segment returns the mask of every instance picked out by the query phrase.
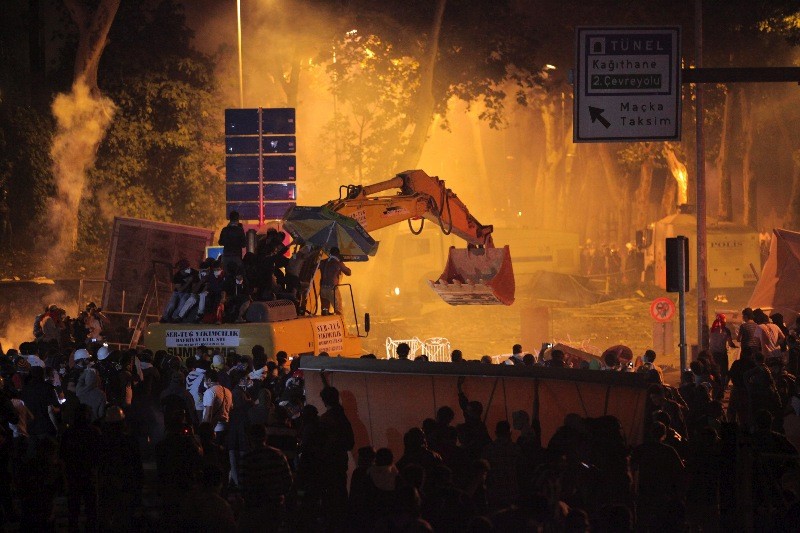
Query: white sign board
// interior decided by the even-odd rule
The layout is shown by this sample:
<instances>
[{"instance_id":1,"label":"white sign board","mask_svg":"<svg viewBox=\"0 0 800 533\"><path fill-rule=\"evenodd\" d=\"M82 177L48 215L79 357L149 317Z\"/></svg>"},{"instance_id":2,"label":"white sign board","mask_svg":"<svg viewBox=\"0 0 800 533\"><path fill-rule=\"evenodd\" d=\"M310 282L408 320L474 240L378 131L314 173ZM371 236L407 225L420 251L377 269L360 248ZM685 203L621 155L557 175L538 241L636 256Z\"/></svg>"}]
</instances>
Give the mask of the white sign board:
<instances>
[{"instance_id":1,"label":"white sign board","mask_svg":"<svg viewBox=\"0 0 800 533\"><path fill-rule=\"evenodd\" d=\"M240 330L236 329L212 328L207 329L178 329L166 331L166 345L168 348L183 347L197 347L201 346L212 347L238 347L240 344Z\"/></svg>"},{"instance_id":2,"label":"white sign board","mask_svg":"<svg viewBox=\"0 0 800 533\"><path fill-rule=\"evenodd\" d=\"M314 326L314 332L316 343L316 349L317 353L323 352L334 353L341 353L344 347L344 331L341 319L334 318L329 320L316 322Z\"/></svg>"},{"instance_id":3,"label":"white sign board","mask_svg":"<svg viewBox=\"0 0 800 533\"><path fill-rule=\"evenodd\" d=\"M574 85L574 142L651 141L680 140L681 124L680 27L638 27L622 28L582 27L576 29L577 45L577 58Z\"/></svg>"}]
</instances>

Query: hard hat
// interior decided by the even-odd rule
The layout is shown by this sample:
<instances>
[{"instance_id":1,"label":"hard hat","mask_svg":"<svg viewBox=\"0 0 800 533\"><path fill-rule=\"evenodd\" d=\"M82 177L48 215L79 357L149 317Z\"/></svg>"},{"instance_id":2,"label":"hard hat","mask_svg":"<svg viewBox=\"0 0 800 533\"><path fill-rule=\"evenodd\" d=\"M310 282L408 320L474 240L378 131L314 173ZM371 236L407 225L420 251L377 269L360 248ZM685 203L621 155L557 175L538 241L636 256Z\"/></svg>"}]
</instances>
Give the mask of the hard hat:
<instances>
[{"instance_id":1,"label":"hard hat","mask_svg":"<svg viewBox=\"0 0 800 533\"><path fill-rule=\"evenodd\" d=\"M87 350L85 349L79 349L75 351L74 356L73 356L75 361L91 358Z\"/></svg>"},{"instance_id":2,"label":"hard hat","mask_svg":"<svg viewBox=\"0 0 800 533\"><path fill-rule=\"evenodd\" d=\"M97 357L100 361L104 360L108 357L109 353L109 350L107 346L101 346L98 351L97 353Z\"/></svg>"}]
</instances>

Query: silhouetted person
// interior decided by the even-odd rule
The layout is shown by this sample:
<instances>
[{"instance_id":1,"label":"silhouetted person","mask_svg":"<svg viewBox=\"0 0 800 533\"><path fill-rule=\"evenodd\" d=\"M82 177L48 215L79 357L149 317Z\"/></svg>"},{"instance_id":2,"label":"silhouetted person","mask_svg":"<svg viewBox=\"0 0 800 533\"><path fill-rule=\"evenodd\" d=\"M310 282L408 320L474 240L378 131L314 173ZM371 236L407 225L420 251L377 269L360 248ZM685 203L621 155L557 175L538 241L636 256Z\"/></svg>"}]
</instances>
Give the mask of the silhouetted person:
<instances>
[{"instance_id":1,"label":"silhouetted person","mask_svg":"<svg viewBox=\"0 0 800 533\"><path fill-rule=\"evenodd\" d=\"M239 221L240 217L238 211L231 211L229 215L229 223L220 232L218 244L223 247L222 260L222 264L226 273L231 272L235 269L242 266L242 250L247 247L247 238L243 228ZM233 269L231 265L236 265Z\"/></svg>"},{"instance_id":2,"label":"silhouetted person","mask_svg":"<svg viewBox=\"0 0 800 533\"><path fill-rule=\"evenodd\" d=\"M469 401L462 389L464 378L460 377L457 382L459 403L464 415L464 423L458 425L456 429L461 446L466 450L471 459L479 459L484 447L491 442L491 438L481 417L483 412L483 405L477 401Z\"/></svg>"},{"instance_id":3,"label":"silhouetted person","mask_svg":"<svg viewBox=\"0 0 800 533\"><path fill-rule=\"evenodd\" d=\"M397 462L397 468L401 470L412 463L420 466L424 469L426 473L431 471L435 467L443 463L440 455L428 448L424 432L419 428L413 427L406 432L403 439L404 445L404 454Z\"/></svg>"},{"instance_id":4,"label":"silhouetted person","mask_svg":"<svg viewBox=\"0 0 800 533\"><path fill-rule=\"evenodd\" d=\"M487 494L490 507L499 509L515 502L519 493L518 474L522 459L522 453L519 446L511 440L511 426L505 419L497 422L495 431L496 439L485 446L482 455L489 463L491 468L487 481Z\"/></svg>"},{"instance_id":5,"label":"silhouetted person","mask_svg":"<svg viewBox=\"0 0 800 533\"><path fill-rule=\"evenodd\" d=\"M99 470L98 475L98 513L101 530L127 531L131 529L134 508L140 501L143 478L143 469L137 439L125 431L125 415L120 407L110 406L107 411L104 420L100 451L97 460Z\"/></svg>"},{"instance_id":6,"label":"silhouetted person","mask_svg":"<svg viewBox=\"0 0 800 533\"><path fill-rule=\"evenodd\" d=\"M343 408L339 402L339 391L335 387L325 386L319 394L327 410L320 416L319 423L320 432L324 445L322 449L324 454L321 473L322 480L322 504L323 512L328 518L328 529L332 531L339 531L344 527L343 520L345 516L347 497L347 485L348 455L355 445L353 430Z\"/></svg>"},{"instance_id":7,"label":"silhouetted person","mask_svg":"<svg viewBox=\"0 0 800 533\"><path fill-rule=\"evenodd\" d=\"M638 471L638 488L637 501L638 521L643 531L658 531L675 530L678 525L682 523L682 503L684 476L684 466L677 452L663 443L666 431L665 426L659 422L654 422L650 430L650 439L634 449L632 456L632 465L634 470Z\"/></svg>"},{"instance_id":8,"label":"silhouetted person","mask_svg":"<svg viewBox=\"0 0 800 533\"><path fill-rule=\"evenodd\" d=\"M61 439L60 452L61 459L64 465L67 493L69 531L78 531L81 502L84 506L86 518L86 531L93 531L96 526L97 514L97 497L96 460L100 450L101 433L98 428L90 424L93 409L87 405L82 405L75 413L73 425L65 431Z\"/></svg>"},{"instance_id":9,"label":"silhouetted person","mask_svg":"<svg viewBox=\"0 0 800 533\"><path fill-rule=\"evenodd\" d=\"M292 485L292 475L286 458L278 449L268 446L266 428L260 424L254 424L248 430L250 450L242 457L240 479L241 494L244 500L244 507L240 516L239 531L277 531L283 517L286 496Z\"/></svg>"},{"instance_id":10,"label":"silhouetted person","mask_svg":"<svg viewBox=\"0 0 800 533\"><path fill-rule=\"evenodd\" d=\"M36 443L34 455L24 464L17 481L17 487L19 492L21 513L20 531L43 532L54 531L52 520L55 496L62 490L64 483L62 465L58 458L58 446L55 440L48 436L41 436Z\"/></svg>"}]
</instances>

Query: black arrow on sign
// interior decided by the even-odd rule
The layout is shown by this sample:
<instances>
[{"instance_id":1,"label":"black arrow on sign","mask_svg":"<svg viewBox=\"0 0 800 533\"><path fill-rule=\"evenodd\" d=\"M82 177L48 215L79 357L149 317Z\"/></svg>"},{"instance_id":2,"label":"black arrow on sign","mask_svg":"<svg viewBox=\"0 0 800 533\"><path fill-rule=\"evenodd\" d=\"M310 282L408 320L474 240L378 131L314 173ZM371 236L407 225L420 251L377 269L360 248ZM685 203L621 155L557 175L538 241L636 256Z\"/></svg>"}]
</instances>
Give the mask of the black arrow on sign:
<instances>
[{"instance_id":1,"label":"black arrow on sign","mask_svg":"<svg viewBox=\"0 0 800 533\"><path fill-rule=\"evenodd\" d=\"M610 122L602 116L604 109L597 108L595 107L589 106L589 110L592 123L598 121L607 129L611 126Z\"/></svg>"}]
</instances>

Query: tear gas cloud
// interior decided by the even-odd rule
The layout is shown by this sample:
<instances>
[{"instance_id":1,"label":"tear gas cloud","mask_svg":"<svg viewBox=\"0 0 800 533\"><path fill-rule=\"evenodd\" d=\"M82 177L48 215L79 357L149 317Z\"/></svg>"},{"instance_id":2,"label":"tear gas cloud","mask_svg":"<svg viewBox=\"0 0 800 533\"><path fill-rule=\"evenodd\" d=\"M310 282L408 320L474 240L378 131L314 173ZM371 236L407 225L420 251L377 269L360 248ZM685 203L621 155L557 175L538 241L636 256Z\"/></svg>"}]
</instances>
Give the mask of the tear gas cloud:
<instances>
[{"instance_id":1,"label":"tear gas cloud","mask_svg":"<svg viewBox=\"0 0 800 533\"><path fill-rule=\"evenodd\" d=\"M114 103L106 97L93 95L87 85L80 80L74 84L70 93L57 94L52 105L52 110L57 123L57 129L51 149L51 157L53 161L53 172L57 188L57 194L50 202L47 220L51 238L55 241L45 243L48 253L48 259L51 263L59 264L75 249L76 243L80 202L83 196L87 171L94 165L97 149L113 119L115 108Z\"/></svg>"}]
</instances>

